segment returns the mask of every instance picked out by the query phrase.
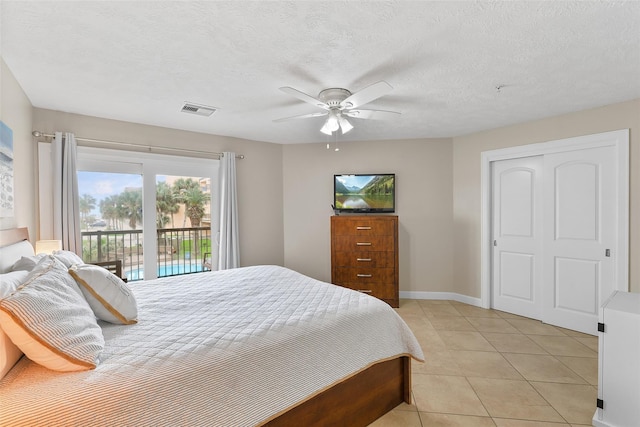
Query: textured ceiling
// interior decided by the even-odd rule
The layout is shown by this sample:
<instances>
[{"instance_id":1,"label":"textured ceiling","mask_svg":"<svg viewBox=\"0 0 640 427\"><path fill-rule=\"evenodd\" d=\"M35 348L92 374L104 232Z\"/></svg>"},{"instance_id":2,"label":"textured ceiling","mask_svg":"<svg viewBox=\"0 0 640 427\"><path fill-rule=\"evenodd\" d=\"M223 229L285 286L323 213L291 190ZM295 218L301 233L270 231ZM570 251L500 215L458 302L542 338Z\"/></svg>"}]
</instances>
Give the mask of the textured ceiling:
<instances>
[{"instance_id":1,"label":"textured ceiling","mask_svg":"<svg viewBox=\"0 0 640 427\"><path fill-rule=\"evenodd\" d=\"M640 2L568 1L519 2L343 1L239 1L173 2L89 1L1 1L1 55L35 107L213 134L280 143L325 142L332 139L319 132L323 117L277 123L273 119L321 111L278 90L287 85L314 96L327 87L343 87L355 92L382 79L388 82L394 91L363 107L402 112L394 122L352 119L355 129L340 140L373 140L456 136L555 115L640 98ZM178 112L185 100L219 108L210 118Z\"/></svg>"}]
</instances>

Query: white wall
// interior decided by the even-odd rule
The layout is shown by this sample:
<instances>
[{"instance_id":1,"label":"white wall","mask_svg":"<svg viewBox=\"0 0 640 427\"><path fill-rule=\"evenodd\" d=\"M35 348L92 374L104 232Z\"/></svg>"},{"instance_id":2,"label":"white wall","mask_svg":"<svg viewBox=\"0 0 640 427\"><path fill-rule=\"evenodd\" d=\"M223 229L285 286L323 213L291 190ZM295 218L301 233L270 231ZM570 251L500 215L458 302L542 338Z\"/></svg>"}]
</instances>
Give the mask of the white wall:
<instances>
[{"instance_id":1,"label":"white wall","mask_svg":"<svg viewBox=\"0 0 640 427\"><path fill-rule=\"evenodd\" d=\"M99 118L43 109L33 108L33 128L45 133L54 133L55 131L72 132L78 137L125 142L154 146L179 147L187 149L217 152L230 151L245 155L244 159L237 161L237 174L241 261L241 265L269 264L284 265L283 246L282 145L198 133Z\"/></svg>"},{"instance_id":2,"label":"white wall","mask_svg":"<svg viewBox=\"0 0 640 427\"><path fill-rule=\"evenodd\" d=\"M32 126L32 106L29 100L4 61L0 59L0 118L13 132L14 176L14 217L0 218L0 229L4 229L16 227L28 227L31 241L35 242L37 237L36 216L37 207L35 194L36 172L35 162L36 150L31 136Z\"/></svg>"},{"instance_id":3,"label":"white wall","mask_svg":"<svg viewBox=\"0 0 640 427\"><path fill-rule=\"evenodd\" d=\"M327 150L325 144L307 144L287 145L283 146L284 238L285 266L321 280L330 281L330 216L334 214L330 206L333 201L333 175L337 173L395 173L397 182L396 195L396 213L399 218L399 244L400 290L416 292L450 291L452 287L453 252L452 241L452 147L450 139L420 139L416 140L348 142L340 144L340 151Z\"/></svg>"}]
</instances>

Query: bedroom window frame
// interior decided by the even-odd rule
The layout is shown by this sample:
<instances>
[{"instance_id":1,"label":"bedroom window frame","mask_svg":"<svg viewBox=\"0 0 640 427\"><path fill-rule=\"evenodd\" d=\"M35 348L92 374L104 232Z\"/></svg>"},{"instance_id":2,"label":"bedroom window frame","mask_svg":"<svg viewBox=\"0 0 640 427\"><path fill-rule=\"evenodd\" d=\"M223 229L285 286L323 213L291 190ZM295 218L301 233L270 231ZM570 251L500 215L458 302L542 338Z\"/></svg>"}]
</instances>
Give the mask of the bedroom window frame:
<instances>
[{"instance_id":1,"label":"bedroom window frame","mask_svg":"<svg viewBox=\"0 0 640 427\"><path fill-rule=\"evenodd\" d=\"M169 175L191 177L206 177L211 179L211 227L210 232L213 240L217 241L219 230L219 178L218 174L220 161L215 159L141 152L80 146L77 150L77 170L101 172L142 174L143 187L143 217L142 226L145 231L154 230L143 234L143 248L149 248L143 251L143 265L148 266L145 270L145 279L157 278L157 254L156 201L155 195L157 175ZM50 154L51 150L49 143L39 143L39 169L40 237L51 236L53 228L51 216L43 213L52 211L51 180L46 178L51 176ZM217 270L217 255L213 254L211 270ZM144 212L151 212L146 216Z\"/></svg>"}]
</instances>

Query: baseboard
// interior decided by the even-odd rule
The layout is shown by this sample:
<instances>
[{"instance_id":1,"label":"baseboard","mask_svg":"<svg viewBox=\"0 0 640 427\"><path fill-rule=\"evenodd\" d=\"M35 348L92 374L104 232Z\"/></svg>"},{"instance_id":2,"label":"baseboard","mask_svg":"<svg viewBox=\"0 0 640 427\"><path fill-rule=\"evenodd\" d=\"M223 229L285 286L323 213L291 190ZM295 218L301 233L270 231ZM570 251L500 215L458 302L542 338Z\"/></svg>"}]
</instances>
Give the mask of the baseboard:
<instances>
[{"instance_id":1,"label":"baseboard","mask_svg":"<svg viewBox=\"0 0 640 427\"><path fill-rule=\"evenodd\" d=\"M446 292L427 292L405 291L400 291L399 295L401 299L430 300L451 300L475 306L482 307L481 300L482 299L456 293Z\"/></svg>"}]
</instances>

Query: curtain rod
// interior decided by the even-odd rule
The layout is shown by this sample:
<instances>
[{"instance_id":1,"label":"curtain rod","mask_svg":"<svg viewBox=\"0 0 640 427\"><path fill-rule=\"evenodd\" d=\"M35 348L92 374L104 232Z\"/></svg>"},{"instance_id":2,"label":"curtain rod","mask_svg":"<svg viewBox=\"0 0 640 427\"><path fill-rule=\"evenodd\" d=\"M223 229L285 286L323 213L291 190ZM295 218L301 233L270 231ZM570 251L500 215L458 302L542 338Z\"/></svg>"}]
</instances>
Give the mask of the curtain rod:
<instances>
[{"instance_id":1,"label":"curtain rod","mask_svg":"<svg viewBox=\"0 0 640 427\"><path fill-rule=\"evenodd\" d=\"M158 146L154 146L131 143L96 139L77 137L75 140L93 143L124 146L134 147L147 149L150 152L154 150L188 153L196 154L213 155L218 156L218 158L223 157L224 154L219 152L212 152L196 150ZM54 138L56 136L52 134L48 134L38 131L33 131L32 136L36 137ZM236 155L236 159L244 159L245 155Z\"/></svg>"}]
</instances>

